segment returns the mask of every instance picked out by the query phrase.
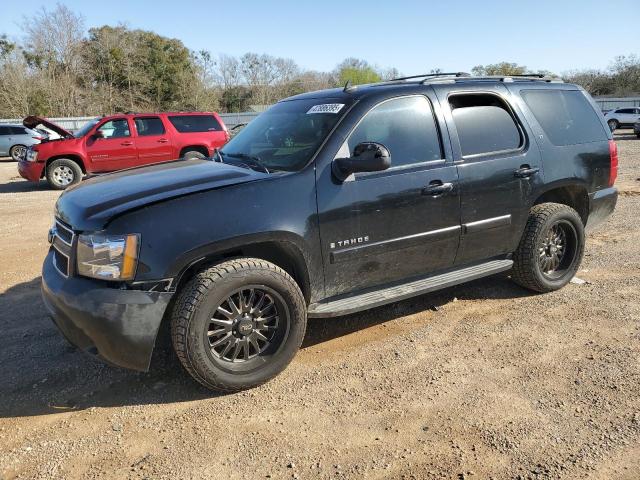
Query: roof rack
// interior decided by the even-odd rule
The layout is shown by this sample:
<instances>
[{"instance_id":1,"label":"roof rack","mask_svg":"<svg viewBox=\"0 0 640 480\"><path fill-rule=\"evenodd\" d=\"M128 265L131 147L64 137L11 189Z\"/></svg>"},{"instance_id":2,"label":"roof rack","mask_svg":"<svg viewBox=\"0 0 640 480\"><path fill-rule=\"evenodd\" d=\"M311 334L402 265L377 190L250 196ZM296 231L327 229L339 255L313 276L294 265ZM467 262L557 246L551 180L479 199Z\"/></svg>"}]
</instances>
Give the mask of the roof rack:
<instances>
[{"instance_id":1,"label":"roof rack","mask_svg":"<svg viewBox=\"0 0 640 480\"><path fill-rule=\"evenodd\" d=\"M386 82L381 82L381 84L399 82L422 79L417 83L424 84L430 82L449 82L482 81L498 81L508 83L515 81L542 81L550 83L564 83L560 78L549 77L545 74L539 73L532 73L505 75L491 75L475 76L465 72L443 72L409 76L396 78Z\"/></svg>"},{"instance_id":2,"label":"roof rack","mask_svg":"<svg viewBox=\"0 0 640 480\"><path fill-rule=\"evenodd\" d=\"M456 77L469 77L471 74L464 72L444 72L440 73L433 73L418 75L409 76L396 78L389 80L392 81L402 81L423 78L426 80L430 78L451 76Z\"/></svg>"}]
</instances>

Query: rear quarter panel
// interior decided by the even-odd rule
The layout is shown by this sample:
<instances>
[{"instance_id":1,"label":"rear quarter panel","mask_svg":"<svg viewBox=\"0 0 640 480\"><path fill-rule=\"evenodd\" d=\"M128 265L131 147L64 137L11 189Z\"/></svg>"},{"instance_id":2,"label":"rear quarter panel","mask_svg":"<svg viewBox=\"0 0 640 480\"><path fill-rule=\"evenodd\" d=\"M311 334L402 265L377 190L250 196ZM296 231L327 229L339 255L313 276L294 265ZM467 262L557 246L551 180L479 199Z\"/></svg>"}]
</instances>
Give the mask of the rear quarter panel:
<instances>
[{"instance_id":1,"label":"rear quarter panel","mask_svg":"<svg viewBox=\"0 0 640 480\"><path fill-rule=\"evenodd\" d=\"M579 87L569 84L540 84L532 82L531 84L513 84L508 87L514 94L514 101L517 101L532 131L542 154L545 182L545 191L564 185L583 185L589 193L608 187L610 167L609 141L612 137L611 133L601 112L591 97ZM581 92L593 109L601 125L603 132L602 140L596 140L588 143L560 146L553 144L537 119L522 97L522 90L545 89L572 90Z\"/></svg>"}]
</instances>

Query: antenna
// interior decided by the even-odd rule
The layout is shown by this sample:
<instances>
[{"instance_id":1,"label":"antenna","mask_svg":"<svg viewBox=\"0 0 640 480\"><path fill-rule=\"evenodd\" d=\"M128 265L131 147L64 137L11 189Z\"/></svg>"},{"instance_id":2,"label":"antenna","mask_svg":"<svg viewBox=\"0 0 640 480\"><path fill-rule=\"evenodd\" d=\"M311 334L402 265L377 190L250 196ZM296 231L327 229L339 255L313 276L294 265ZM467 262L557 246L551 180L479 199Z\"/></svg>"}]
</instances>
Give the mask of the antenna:
<instances>
[{"instance_id":1,"label":"antenna","mask_svg":"<svg viewBox=\"0 0 640 480\"><path fill-rule=\"evenodd\" d=\"M343 92L348 93L350 93L356 89L356 86L352 86L351 81L352 80L348 79L343 89Z\"/></svg>"}]
</instances>

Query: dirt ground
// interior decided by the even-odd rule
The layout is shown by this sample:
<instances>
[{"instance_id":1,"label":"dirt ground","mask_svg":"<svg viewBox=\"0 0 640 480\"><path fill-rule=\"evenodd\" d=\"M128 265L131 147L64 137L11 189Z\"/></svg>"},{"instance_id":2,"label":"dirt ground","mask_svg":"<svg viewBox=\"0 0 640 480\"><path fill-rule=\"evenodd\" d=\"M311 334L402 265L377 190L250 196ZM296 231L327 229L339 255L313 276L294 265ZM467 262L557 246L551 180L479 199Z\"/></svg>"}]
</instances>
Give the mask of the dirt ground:
<instances>
[{"instance_id":1,"label":"dirt ground","mask_svg":"<svg viewBox=\"0 0 640 480\"><path fill-rule=\"evenodd\" d=\"M148 375L108 367L69 347L48 319L40 297L40 268L47 249L46 235L57 193L18 179L14 162L0 163L0 479L27 478L173 479L178 478L367 478L542 479L549 478L640 479L640 142L628 130L616 135L620 150L619 205L605 226L589 234L586 255L578 277L587 281L551 294L535 295L512 284L505 274L352 316L328 320L312 320L301 352L284 373L263 387L233 395L212 395L188 378L171 354L158 355Z\"/></svg>"}]
</instances>

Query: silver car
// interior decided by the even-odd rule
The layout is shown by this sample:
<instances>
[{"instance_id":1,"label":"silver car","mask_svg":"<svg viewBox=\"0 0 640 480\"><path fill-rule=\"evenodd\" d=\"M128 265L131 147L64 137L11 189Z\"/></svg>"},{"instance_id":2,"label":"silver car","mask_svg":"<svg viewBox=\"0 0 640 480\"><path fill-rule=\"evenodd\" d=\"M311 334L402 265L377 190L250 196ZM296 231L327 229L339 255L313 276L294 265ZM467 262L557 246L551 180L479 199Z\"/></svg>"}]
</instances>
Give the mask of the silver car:
<instances>
[{"instance_id":1,"label":"silver car","mask_svg":"<svg viewBox=\"0 0 640 480\"><path fill-rule=\"evenodd\" d=\"M640 115L640 107L633 107L631 108L622 108L609 111L605 114L605 118L612 132L613 130L624 127L632 127Z\"/></svg>"},{"instance_id":2,"label":"silver car","mask_svg":"<svg viewBox=\"0 0 640 480\"><path fill-rule=\"evenodd\" d=\"M18 124L0 124L0 157L10 156L17 161L21 159L25 154L29 146L39 143L45 138L43 134Z\"/></svg>"}]
</instances>

